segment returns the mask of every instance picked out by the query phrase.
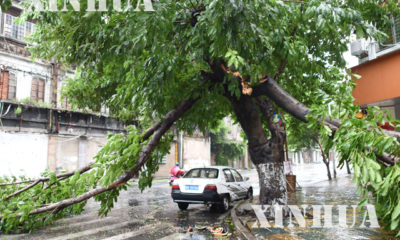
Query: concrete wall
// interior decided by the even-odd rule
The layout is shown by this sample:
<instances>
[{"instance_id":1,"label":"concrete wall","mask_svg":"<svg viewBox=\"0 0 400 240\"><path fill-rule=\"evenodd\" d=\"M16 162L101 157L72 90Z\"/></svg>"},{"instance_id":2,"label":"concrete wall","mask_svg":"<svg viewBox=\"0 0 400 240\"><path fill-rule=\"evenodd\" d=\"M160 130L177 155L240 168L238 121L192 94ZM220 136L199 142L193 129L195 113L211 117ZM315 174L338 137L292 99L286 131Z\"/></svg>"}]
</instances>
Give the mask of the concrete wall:
<instances>
[{"instance_id":1,"label":"concrete wall","mask_svg":"<svg viewBox=\"0 0 400 240\"><path fill-rule=\"evenodd\" d=\"M169 173L171 168L174 166L177 161L177 142L172 142L174 143L171 143L170 153L168 155L167 153L166 160L167 160L165 164L163 163L159 164L159 169L155 174L154 176L156 177L160 177L164 178L169 177L170 173Z\"/></svg>"},{"instance_id":2,"label":"concrete wall","mask_svg":"<svg viewBox=\"0 0 400 240\"><path fill-rule=\"evenodd\" d=\"M107 141L106 137L83 137L85 138L74 136L49 136L49 143L48 160L47 162L50 170L60 172L58 171L64 170L71 171L84 166L93 160L93 158L101 148L101 147L105 145Z\"/></svg>"},{"instance_id":3,"label":"concrete wall","mask_svg":"<svg viewBox=\"0 0 400 240\"><path fill-rule=\"evenodd\" d=\"M0 175L14 175L16 176L25 175L29 177L37 177L46 169L47 165L48 141L48 136L44 134L26 133L13 133L0 131L0 150L1 154L0 161Z\"/></svg>"},{"instance_id":4,"label":"concrete wall","mask_svg":"<svg viewBox=\"0 0 400 240\"><path fill-rule=\"evenodd\" d=\"M106 142L106 137L96 137L80 138L76 136L62 136L33 133L6 132L0 131L0 152L2 153L0 159L0 175L14 175L16 176L25 175L29 177L38 177L47 168L52 171L59 172L63 170L68 171L72 171L89 163Z\"/></svg>"},{"instance_id":5,"label":"concrete wall","mask_svg":"<svg viewBox=\"0 0 400 240\"><path fill-rule=\"evenodd\" d=\"M210 166L211 164L211 160L210 143L209 138L190 137L186 136L185 135L184 142L184 151L183 158L184 164L183 168L187 170L196 167Z\"/></svg>"},{"instance_id":6,"label":"concrete wall","mask_svg":"<svg viewBox=\"0 0 400 240\"><path fill-rule=\"evenodd\" d=\"M208 166L212 166L211 161L210 142L208 137L198 136L194 137L188 136L184 136L183 141L183 167L181 166L186 171L192 168L199 167ZM169 177L169 171L175 164L178 160L178 151L177 147L178 144L175 140L171 145L170 152L167 156L167 163L159 165L159 170L156 172L155 177Z\"/></svg>"},{"instance_id":7,"label":"concrete wall","mask_svg":"<svg viewBox=\"0 0 400 240\"><path fill-rule=\"evenodd\" d=\"M46 134L44 133L22 132L8 132L0 131L0 151L2 154L0 158L0 175L17 176L23 175L34 178L39 176L47 168L51 171L57 172L66 171L72 171L88 164L107 141L106 137L91 136L87 137ZM196 167L211 166L210 151L210 143L208 138L188 137L184 137L184 164L183 168L186 170ZM175 164L177 160L177 143L175 140L171 145L170 153L166 157L166 163L161 163L154 177L160 177L164 178L169 177L169 171Z\"/></svg>"}]
</instances>

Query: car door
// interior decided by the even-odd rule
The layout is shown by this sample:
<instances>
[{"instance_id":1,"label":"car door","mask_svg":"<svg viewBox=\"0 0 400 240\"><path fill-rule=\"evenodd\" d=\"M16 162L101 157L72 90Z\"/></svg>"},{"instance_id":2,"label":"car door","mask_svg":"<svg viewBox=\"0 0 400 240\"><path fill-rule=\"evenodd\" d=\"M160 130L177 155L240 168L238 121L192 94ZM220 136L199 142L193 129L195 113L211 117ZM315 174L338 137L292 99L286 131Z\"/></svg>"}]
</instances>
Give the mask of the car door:
<instances>
[{"instance_id":1,"label":"car door","mask_svg":"<svg viewBox=\"0 0 400 240\"><path fill-rule=\"evenodd\" d=\"M238 193L240 197L241 198L245 198L247 194L248 188L247 190L247 185L244 180L244 179L238 171L234 169L231 169L231 171L235 179L236 184L239 190Z\"/></svg>"},{"instance_id":2,"label":"car door","mask_svg":"<svg viewBox=\"0 0 400 240\"><path fill-rule=\"evenodd\" d=\"M230 169L223 169L223 173L225 178L225 185L228 190L232 200L237 200L241 198L240 194L240 190Z\"/></svg>"}]
</instances>

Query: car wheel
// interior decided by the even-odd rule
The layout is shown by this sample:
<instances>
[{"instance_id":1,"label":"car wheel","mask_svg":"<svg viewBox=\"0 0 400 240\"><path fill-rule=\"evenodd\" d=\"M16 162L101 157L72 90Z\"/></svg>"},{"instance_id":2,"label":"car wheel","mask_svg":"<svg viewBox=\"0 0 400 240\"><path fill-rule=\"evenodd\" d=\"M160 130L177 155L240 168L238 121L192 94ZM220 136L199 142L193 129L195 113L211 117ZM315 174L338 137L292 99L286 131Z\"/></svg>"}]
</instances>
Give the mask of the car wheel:
<instances>
[{"instance_id":1,"label":"car wheel","mask_svg":"<svg viewBox=\"0 0 400 240\"><path fill-rule=\"evenodd\" d=\"M220 209L221 212L226 212L229 208L230 203L229 201L229 197L227 196L223 196L221 200Z\"/></svg>"},{"instance_id":2,"label":"car wheel","mask_svg":"<svg viewBox=\"0 0 400 240\"><path fill-rule=\"evenodd\" d=\"M212 204L209 210L211 211L209 212L218 212L220 208L219 205L220 204Z\"/></svg>"},{"instance_id":3,"label":"car wheel","mask_svg":"<svg viewBox=\"0 0 400 240\"><path fill-rule=\"evenodd\" d=\"M178 203L178 206L180 210L186 210L188 208L189 204L187 203Z\"/></svg>"},{"instance_id":4,"label":"car wheel","mask_svg":"<svg viewBox=\"0 0 400 240\"><path fill-rule=\"evenodd\" d=\"M252 188L249 188L247 192L245 200L246 199L253 200L253 192Z\"/></svg>"}]
</instances>

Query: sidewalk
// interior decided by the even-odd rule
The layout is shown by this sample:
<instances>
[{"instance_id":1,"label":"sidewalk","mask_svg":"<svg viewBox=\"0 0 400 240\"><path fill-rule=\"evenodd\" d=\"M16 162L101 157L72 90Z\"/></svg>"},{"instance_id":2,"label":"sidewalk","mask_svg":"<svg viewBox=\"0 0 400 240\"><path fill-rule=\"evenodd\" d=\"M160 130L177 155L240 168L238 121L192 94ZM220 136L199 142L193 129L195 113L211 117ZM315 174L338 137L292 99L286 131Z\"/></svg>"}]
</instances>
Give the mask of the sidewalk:
<instances>
[{"instance_id":1,"label":"sidewalk","mask_svg":"<svg viewBox=\"0 0 400 240\"><path fill-rule=\"evenodd\" d=\"M260 228L258 222L251 205L259 205L257 197L251 202L246 202L238 206L235 212L239 221L254 236L251 238L264 239L286 239L290 240L295 239L325 239L329 240L370 239L376 240L381 239L390 240L395 239L395 233L383 230L382 226L379 228L361 228L359 227L363 221L363 215L357 212L356 217L356 226L352 228L338 227L338 214L337 205L345 205L349 206L347 215L347 224L351 226L353 214L350 205L357 205L361 198L358 196L355 184L351 182L351 175L341 175L337 179L330 181L326 180L320 181L305 181L308 179L300 177L303 184L302 189L294 193L289 194L289 204L301 207L302 204L311 205L333 205L332 215L333 217L333 226L329 228L312 228L313 221L312 217L306 218L306 227L301 227L294 222L295 227L287 228L289 220L284 220L283 228L273 228L274 220L270 220L271 228ZM324 224L324 214L322 210L321 219Z\"/></svg>"}]
</instances>

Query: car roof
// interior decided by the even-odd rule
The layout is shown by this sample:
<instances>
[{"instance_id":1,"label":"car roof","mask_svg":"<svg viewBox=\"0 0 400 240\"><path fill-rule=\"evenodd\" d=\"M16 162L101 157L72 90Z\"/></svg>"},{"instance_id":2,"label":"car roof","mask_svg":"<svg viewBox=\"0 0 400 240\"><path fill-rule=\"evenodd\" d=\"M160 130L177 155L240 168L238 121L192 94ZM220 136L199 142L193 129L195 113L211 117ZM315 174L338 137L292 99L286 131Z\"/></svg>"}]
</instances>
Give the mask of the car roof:
<instances>
[{"instance_id":1,"label":"car roof","mask_svg":"<svg viewBox=\"0 0 400 240\"><path fill-rule=\"evenodd\" d=\"M232 169L232 167L226 166L205 166L203 167L195 167L190 169L190 170L193 169L197 169L208 168L223 169L227 169L225 168Z\"/></svg>"}]
</instances>

